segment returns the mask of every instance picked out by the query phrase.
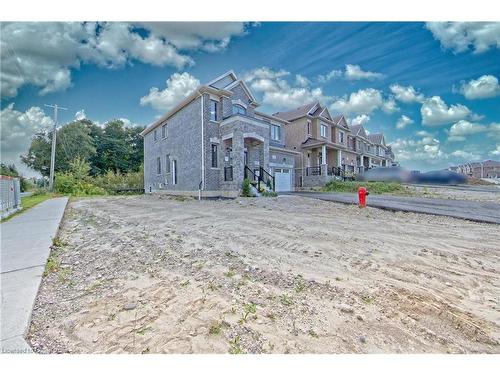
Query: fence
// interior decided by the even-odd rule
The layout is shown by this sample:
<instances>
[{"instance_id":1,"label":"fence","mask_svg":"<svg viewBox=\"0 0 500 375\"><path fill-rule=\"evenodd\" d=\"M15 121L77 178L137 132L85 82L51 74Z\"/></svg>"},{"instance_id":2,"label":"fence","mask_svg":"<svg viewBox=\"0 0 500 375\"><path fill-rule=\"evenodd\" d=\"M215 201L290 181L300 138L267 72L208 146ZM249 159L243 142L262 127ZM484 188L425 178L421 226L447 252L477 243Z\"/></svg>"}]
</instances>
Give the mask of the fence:
<instances>
[{"instance_id":1,"label":"fence","mask_svg":"<svg viewBox=\"0 0 500 375\"><path fill-rule=\"evenodd\" d=\"M1 218L7 217L14 212L22 208L21 205L20 180L19 178L0 175L1 204Z\"/></svg>"}]
</instances>

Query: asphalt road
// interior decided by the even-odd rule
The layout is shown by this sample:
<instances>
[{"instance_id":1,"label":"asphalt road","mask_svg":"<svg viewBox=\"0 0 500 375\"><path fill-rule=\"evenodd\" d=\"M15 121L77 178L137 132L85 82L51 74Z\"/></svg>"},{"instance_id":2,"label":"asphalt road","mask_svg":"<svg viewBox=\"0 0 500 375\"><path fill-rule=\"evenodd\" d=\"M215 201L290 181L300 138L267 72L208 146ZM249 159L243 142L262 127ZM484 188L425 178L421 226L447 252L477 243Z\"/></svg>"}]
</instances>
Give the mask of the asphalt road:
<instances>
[{"instance_id":1,"label":"asphalt road","mask_svg":"<svg viewBox=\"0 0 500 375\"><path fill-rule=\"evenodd\" d=\"M389 195L369 195L367 201L369 206L390 210L421 213L453 217L468 220L487 223L500 224L500 204L489 202L482 202L459 200L393 196ZM350 204L358 204L357 194L348 193L326 192L305 192L292 192L287 194L297 195L324 200Z\"/></svg>"}]
</instances>

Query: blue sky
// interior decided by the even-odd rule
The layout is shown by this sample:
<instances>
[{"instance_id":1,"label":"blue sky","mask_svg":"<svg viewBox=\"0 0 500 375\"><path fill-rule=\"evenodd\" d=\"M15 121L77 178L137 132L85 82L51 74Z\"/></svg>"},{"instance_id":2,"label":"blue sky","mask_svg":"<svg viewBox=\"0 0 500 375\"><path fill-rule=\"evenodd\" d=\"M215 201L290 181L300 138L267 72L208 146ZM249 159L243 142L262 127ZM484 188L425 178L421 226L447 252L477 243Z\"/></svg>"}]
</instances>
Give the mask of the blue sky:
<instances>
[{"instance_id":1,"label":"blue sky","mask_svg":"<svg viewBox=\"0 0 500 375\"><path fill-rule=\"evenodd\" d=\"M264 23L256 24L226 23L204 24L200 23L112 24L4 24L2 28L2 161L14 161L20 167L19 154L25 152L34 131L50 127L50 112L43 104L56 103L70 109L60 115L61 122L71 121L77 113L99 123L115 118L122 118L133 124L147 125L195 87L231 69L246 81L261 104L260 110L271 112L288 109L318 99L334 113L343 113L353 122L362 122L370 132L384 131L387 143L393 143L396 155L403 166L413 169L429 170L467 161L500 157L500 23Z\"/></svg>"}]
</instances>

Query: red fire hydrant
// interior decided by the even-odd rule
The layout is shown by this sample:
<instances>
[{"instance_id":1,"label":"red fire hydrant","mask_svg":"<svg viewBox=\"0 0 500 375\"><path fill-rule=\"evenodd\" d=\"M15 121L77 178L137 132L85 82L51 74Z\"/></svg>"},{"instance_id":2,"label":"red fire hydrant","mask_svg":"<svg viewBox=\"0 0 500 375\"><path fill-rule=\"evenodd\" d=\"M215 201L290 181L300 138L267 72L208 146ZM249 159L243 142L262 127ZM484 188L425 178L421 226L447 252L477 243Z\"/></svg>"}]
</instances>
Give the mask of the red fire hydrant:
<instances>
[{"instance_id":1,"label":"red fire hydrant","mask_svg":"<svg viewBox=\"0 0 500 375\"><path fill-rule=\"evenodd\" d=\"M359 186L358 191L359 207L362 208L366 207L366 198L369 194L365 187L360 187Z\"/></svg>"}]
</instances>

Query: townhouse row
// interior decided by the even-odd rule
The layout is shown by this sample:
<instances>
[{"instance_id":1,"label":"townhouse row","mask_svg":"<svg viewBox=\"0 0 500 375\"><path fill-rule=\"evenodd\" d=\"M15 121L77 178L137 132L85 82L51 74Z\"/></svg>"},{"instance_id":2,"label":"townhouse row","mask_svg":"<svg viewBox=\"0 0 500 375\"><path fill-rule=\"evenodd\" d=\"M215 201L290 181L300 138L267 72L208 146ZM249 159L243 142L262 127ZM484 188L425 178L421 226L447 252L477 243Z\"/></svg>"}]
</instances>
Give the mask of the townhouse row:
<instances>
[{"instance_id":1,"label":"townhouse row","mask_svg":"<svg viewBox=\"0 0 500 375\"><path fill-rule=\"evenodd\" d=\"M266 181L270 187L278 191L290 191L306 187L321 186L342 175L353 175L374 167L395 165L394 156L390 146L386 144L383 134L368 134L362 125L349 125L343 115L332 117L327 108L316 102L307 104L290 111L267 114L257 110L258 103L248 87L233 71L229 71L195 90L166 114L145 129L141 134L144 138L144 183L146 192L166 192L175 194L192 195L202 191L203 196L238 196L244 178Z\"/></svg>"}]
</instances>

